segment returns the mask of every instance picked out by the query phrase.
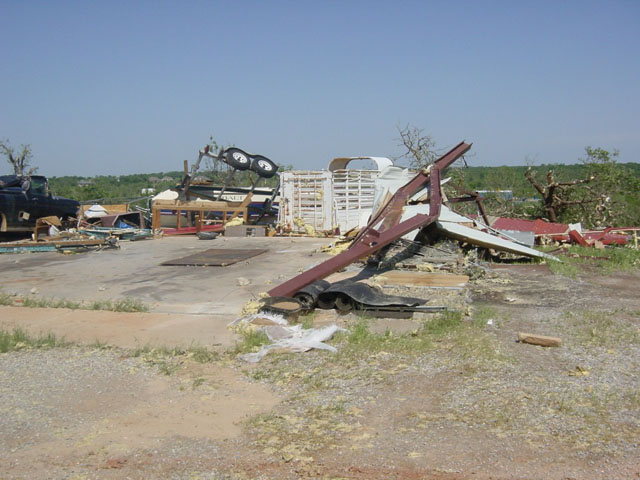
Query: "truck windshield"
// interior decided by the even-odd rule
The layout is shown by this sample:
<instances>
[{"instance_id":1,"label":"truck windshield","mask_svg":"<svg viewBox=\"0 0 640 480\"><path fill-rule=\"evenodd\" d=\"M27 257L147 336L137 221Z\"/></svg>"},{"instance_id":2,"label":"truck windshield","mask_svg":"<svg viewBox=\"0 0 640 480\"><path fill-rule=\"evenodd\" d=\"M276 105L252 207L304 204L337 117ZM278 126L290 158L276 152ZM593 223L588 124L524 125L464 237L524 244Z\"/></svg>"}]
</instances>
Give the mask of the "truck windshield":
<instances>
[{"instance_id":1,"label":"truck windshield","mask_svg":"<svg viewBox=\"0 0 640 480\"><path fill-rule=\"evenodd\" d=\"M46 179L42 177L31 177L31 190L32 194L46 196L47 194L47 190Z\"/></svg>"}]
</instances>

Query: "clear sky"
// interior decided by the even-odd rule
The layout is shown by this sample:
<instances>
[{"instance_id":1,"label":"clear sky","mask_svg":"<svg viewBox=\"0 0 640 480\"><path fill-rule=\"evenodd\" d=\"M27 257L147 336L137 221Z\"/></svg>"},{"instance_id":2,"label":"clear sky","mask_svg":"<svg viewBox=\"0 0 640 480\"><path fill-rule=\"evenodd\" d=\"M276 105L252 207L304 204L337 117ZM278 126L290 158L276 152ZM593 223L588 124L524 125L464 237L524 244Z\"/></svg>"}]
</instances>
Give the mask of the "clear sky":
<instances>
[{"instance_id":1,"label":"clear sky","mask_svg":"<svg viewBox=\"0 0 640 480\"><path fill-rule=\"evenodd\" d=\"M425 129L443 150L464 139L474 143L471 165L524 165L527 157L543 162L576 162L587 145L620 150L620 162L640 161L640 1L432 1L101 1L36 1L0 0L0 138L33 146L34 162L45 175L88 175L180 170L184 159L193 160L212 134L219 143L233 144L298 169L324 168L332 157L360 155L399 156L397 125L411 124ZM8 164L0 164L0 173L8 173Z\"/></svg>"}]
</instances>

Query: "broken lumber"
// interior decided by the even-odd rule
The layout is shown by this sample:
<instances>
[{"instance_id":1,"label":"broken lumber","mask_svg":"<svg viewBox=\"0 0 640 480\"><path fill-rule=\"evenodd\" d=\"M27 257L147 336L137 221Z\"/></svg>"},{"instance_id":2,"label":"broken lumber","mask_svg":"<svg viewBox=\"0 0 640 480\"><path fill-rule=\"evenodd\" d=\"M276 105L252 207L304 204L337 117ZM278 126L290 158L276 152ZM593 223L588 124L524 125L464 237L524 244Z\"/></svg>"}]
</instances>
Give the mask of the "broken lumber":
<instances>
[{"instance_id":1,"label":"broken lumber","mask_svg":"<svg viewBox=\"0 0 640 480\"><path fill-rule=\"evenodd\" d=\"M417 286L440 287L453 287L464 286L469 280L468 275L460 275L445 273L426 272L414 271L409 272L401 271L387 271L376 277L377 284L384 285L390 284L393 285Z\"/></svg>"},{"instance_id":2,"label":"broken lumber","mask_svg":"<svg viewBox=\"0 0 640 480\"><path fill-rule=\"evenodd\" d=\"M520 343L524 343L546 347L557 347L561 346L562 340L558 337L545 336L520 332L522 333L518 333L518 340Z\"/></svg>"}]
</instances>

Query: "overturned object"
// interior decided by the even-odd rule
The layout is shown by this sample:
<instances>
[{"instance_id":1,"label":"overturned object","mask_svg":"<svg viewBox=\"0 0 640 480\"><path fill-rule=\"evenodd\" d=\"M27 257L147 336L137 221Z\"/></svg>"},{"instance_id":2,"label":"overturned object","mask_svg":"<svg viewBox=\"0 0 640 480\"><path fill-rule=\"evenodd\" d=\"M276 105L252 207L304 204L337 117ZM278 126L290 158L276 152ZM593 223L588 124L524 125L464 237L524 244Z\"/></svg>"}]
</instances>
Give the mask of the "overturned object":
<instances>
[{"instance_id":1,"label":"overturned object","mask_svg":"<svg viewBox=\"0 0 640 480\"><path fill-rule=\"evenodd\" d=\"M488 233L462 225L461 221L473 223L470 219L460 216L443 206L443 198L441 190L441 172L462 156L471 148L470 144L462 142L437 160L428 168L421 171L415 177L399 188L391 195L390 191L385 192L379 205L374 211L366 227L362 229L354 239L349 249L287 281L268 292L272 296L292 296L306 286L331 274L360 259L372 254L409 233L436 223L439 230L449 237L463 240L476 245L510 251L533 257L555 259L554 257ZM451 202L471 200L479 200L473 196L450 199ZM411 205L412 202L425 202L424 189L427 189L428 204Z\"/></svg>"},{"instance_id":2,"label":"overturned object","mask_svg":"<svg viewBox=\"0 0 640 480\"><path fill-rule=\"evenodd\" d=\"M388 295L382 292L379 288L363 283L345 280L330 285L328 281L321 280L306 287L297 292L294 298L298 300L308 308L318 307L322 309L336 309L340 312L345 313L352 311L365 311L373 315L392 314L406 314L401 316L410 317L413 312L433 312L447 310L442 306L426 306L427 301L419 298Z\"/></svg>"}]
</instances>

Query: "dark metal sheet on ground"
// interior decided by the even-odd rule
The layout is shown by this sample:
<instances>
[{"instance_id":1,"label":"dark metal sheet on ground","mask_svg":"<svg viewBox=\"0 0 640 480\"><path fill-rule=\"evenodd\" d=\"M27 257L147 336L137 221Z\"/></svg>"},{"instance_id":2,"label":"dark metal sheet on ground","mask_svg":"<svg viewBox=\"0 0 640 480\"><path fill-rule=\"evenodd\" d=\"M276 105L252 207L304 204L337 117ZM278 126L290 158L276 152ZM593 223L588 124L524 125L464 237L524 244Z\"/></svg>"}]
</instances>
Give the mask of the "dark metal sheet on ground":
<instances>
[{"instance_id":1,"label":"dark metal sheet on ground","mask_svg":"<svg viewBox=\"0 0 640 480\"><path fill-rule=\"evenodd\" d=\"M184 257L163 262L161 265L168 266L227 266L259 255L268 251L267 249L226 249L214 248Z\"/></svg>"}]
</instances>

